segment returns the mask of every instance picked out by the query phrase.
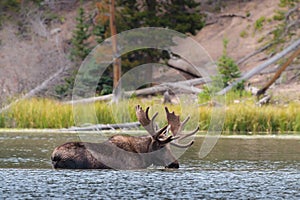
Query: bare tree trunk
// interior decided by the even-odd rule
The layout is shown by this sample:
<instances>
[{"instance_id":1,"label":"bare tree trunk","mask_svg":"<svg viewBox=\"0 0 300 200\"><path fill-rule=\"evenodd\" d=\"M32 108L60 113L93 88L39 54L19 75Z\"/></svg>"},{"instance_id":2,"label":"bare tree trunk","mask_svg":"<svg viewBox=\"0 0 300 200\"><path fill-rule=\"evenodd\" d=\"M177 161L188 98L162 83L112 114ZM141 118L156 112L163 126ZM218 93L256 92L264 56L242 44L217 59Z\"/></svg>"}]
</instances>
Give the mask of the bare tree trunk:
<instances>
[{"instance_id":1,"label":"bare tree trunk","mask_svg":"<svg viewBox=\"0 0 300 200\"><path fill-rule=\"evenodd\" d=\"M129 91L125 92L125 96L130 96L134 94L137 96L146 95L156 94L158 93L167 91L170 87L169 86L180 88L182 89L184 86L184 89L190 92L197 93L202 92L203 91L197 88L192 88L191 86L207 83L207 81L211 81L204 78L196 78L198 79L193 79L184 81L180 81L175 84L171 82L158 85L149 88L139 89L141 90ZM93 97L79 100L75 101L68 101L64 103L69 104L88 103L89 103L97 101L108 101L112 99L113 98L113 94L108 94L110 95L105 95L97 97Z\"/></svg>"},{"instance_id":2,"label":"bare tree trunk","mask_svg":"<svg viewBox=\"0 0 300 200\"><path fill-rule=\"evenodd\" d=\"M270 43L253 52L247 55L239 60L238 60L236 64L239 65L241 64L252 57L262 52L274 44L272 43Z\"/></svg>"},{"instance_id":3,"label":"bare tree trunk","mask_svg":"<svg viewBox=\"0 0 300 200\"><path fill-rule=\"evenodd\" d=\"M114 101L116 101L117 102L120 97L121 89L120 85L119 87L118 87L120 76L121 78L121 62L119 57L118 56L117 39L116 35L117 33L115 21L115 0L111 0L110 9L110 26L112 43L113 55L114 59L113 64L113 86L115 90L114 93Z\"/></svg>"},{"instance_id":4,"label":"bare tree trunk","mask_svg":"<svg viewBox=\"0 0 300 200\"><path fill-rule=\"evenodd\" d=\"M294 58L296 58L300 53L300 48L294 52L288 59L279 69L274 76L263 88L258 91L256 95L259 96L265 93L268 89L280 76L283 71L293 62Z\"/></svg>"}]
</instances>

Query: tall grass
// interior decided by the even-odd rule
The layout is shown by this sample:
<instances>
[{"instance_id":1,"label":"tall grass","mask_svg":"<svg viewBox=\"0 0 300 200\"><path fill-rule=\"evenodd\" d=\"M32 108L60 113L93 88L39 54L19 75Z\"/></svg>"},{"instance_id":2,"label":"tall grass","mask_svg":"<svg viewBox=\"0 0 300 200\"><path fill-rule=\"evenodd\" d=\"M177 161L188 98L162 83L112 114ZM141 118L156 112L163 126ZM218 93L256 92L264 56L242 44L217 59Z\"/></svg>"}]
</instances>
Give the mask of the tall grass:
<instances>
[{"instance_id":1,"label":"tall grass","mask_svg":"<svg viewBox=\"0 0 300 200\"><path fill-rule=\"evenodd\" d=\"M300 103L291 103L287 106L271 105L260 107L256 106L253 102L248 101L243 103L237 104L230 103L226 106L225 113L226 115L223 128L224 133L228 132L243 133L260 133L258 132L273 133L300 132ZM22 101L16 104L8 111L0 114L0 127L5 128L67 128L75 125L72 105L65 104L52 100L35 98ZM115 104L111 104L104 102L97 102L92 107L96 115L97 121L91 123L100 123L104 124L113 123L131 122L136 121L135 111L135 107L138 103L144 107L151 106L150 117L158 110L159 114L156 120L162 127L166 122L165 112L161 104L152 100L147 101L138 99L133 99L128 101ZM207 106L201 106L197 109L191 108L185 108L189 110L182 110L181 105L169 105L169 110L182 115L181 120L186 116L190 114L191 118L186 127L192 129L198 124L201 130L208 130L210 125L212 112L215 107ZM81 110L89 114L85 109L85 105L81 105Z\"/></svg>"},{"instance_id":2,"label":"tall grass","mask_svg":"<svg viewBox=\"0 0 300 200\"><path fill-rule=\"evenodd\" d=\"M65 105L59 102L53 100L47 99L39 99L33 98L33 99L21 101L11 107L7 112L1 113L0 121L4 121L1 123L1 127L10 128L62 128L72 126L74 123L72 112L72 107L69 105Z\"/></svg>"},{"instance_id":3,"label":"tall grass","mask_svg":"<svg viewBox=\"0 0 300 200\"><path fill-rule=\"evenodd\" d=\"M228 106L226 113L226 117L224 125L224 130L232 132L251 132L256 133L260 132L273 133L284 133L293 131L294 132L300 132L300 104L291 104L287 106L276 106L268 105L270 106L259 107L253 104L247 104L245 105L232 105Z\"/></svg>"}]
</instances>

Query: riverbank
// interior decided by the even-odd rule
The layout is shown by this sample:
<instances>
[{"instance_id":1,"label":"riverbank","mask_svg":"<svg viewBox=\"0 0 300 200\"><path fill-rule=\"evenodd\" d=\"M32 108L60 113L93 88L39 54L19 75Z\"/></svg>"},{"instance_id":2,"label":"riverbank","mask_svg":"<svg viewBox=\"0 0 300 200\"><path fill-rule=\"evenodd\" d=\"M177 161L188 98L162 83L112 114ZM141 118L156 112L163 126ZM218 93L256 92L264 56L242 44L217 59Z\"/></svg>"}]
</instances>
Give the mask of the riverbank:
<instances>
[{"instance_id":1,"label":"riverbank","mask_svg":"<svg viewBox=\"0 0 300 200\"><path fill-rule=\"evenodd\" d=\"M144 135L149 134L144 130L112 130L90 131L77 131L65 129L28 129L4 128L0 128L0 133L14 133L12 134L18 133L22 134L23 133L42 134L44 133L57 135L62 134L79 135L77 136L88 134L103 134L108 137L117 134L141 135ZM269 139L273 138L280 139L293 139L300 140L300 132L288 133L284 134L280 134L258 133L254 134L244 133L239 133L231 132L229 133L222 133L221 135L217 136L218 138L239 139ZM210 136L209 134L208 136L206 131L200 131L194 136L201 138L210 137Z\"/></svg>"},{"instance_id":2,"label":"riverbank","mask_svg":"<svg viewBox=\"0 0 300 200\"><path fill-rule=\"evenodd\" d=\"M220 119L222 123L224 134L233 132L237 134L257 134L261 133L270 134L277 133L275 134L300 133L300 103L294 102L284 105L270 105L259 107L251 99L237 104L231 102L226 104L221 108L212 105L193 107L190 108L185 106L183 111L181 105L168 105L169 109L181 115L182 121L188 114L191 118L186 125L187 130L194 129L197 123L202 131L207 131L212 124L213 118L217 116L219 111L224 118ZM0 114L0 128L35 129L53 129L60 130L81 125L75 123L74 116L74 108L72 105L48 99L37 99L36 98L19 102L6 111ZM93 112L95 112L95 116L93 116L96 121L90 120L89 124L110 124L121 123L117 120L123 117L122 114L126 113L126 122L133 122L137 121L135 114L135 106L139 104L144 107L151 106L150 115L157 111L160 112L155 122L159 122L159 126L163 126L166 122L164 110L164 105L151 100L146 101L139 99L134 99L127 102L121 102L117 104L109 104L105 102L97 102L92 105ZM81 113L77 113L80 117L84 116L89 120L91 104L79 105Z\"/></svg>"}]
</instances>

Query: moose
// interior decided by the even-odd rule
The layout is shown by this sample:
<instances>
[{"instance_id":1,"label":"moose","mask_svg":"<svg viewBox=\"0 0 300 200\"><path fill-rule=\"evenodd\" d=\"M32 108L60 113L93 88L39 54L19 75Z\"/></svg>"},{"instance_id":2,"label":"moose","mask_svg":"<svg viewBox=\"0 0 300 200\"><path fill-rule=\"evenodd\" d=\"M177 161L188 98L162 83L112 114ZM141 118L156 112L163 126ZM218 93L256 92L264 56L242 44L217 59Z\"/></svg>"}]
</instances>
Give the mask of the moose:
<instances>
[{"instance_id":1,"label":"moose","mask_svg":"<svg viewBox=\"0 0 300 200\"><path fill-rule=\"evenodd\" d=\"M149 107L144 111L140 105L136 105L136 114L137 118L140 123L148 133L148 135L140 136L133 136L120 134L111 136L108 140L102 143L78 142L69 142L55 148L51 156L52 164L55 169L141 169L149 167L150 165L163 166L166 168L179 168L179 163L171 151L170 145L180 148L189 148L194 142L193 140L186 144L180 144L178 141L194 135L199 130L198 126L192 133L184 134L182 132L184 126L190 118L189 116L182 122L180 122L180 116L170 112L166 106L165 108L168 124L162 128L158 129L154 121L158 114L157 111L150 120L148 113L149 111ZM170 129L172 135L167 135Z\"/></svg>"}]
</instances>

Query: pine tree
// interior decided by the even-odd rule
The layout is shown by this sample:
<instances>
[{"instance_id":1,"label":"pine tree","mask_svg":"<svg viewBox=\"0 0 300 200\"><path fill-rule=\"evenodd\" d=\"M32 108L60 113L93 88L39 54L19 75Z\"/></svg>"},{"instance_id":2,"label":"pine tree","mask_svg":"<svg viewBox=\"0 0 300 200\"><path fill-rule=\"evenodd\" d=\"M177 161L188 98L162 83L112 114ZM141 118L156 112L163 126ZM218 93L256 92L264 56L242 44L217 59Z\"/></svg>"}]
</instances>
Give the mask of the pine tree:
<instances>
[{"instance_id":1,"label":"pine tree","mask_svg":"<svg viewBox=\"0 0 300 200\"><path fill-rule=\"evenodd\" d=\"M89 37L90 36L88 32L88 26L85 22L85 13L83 8L81 6L78 10L78 17L76 18L77 24L75 29L73 33L72 43L71 56L71 60L73 61L80 62L89 54L90 50L86 41Z\"/></svg>"},{"instance_id":2,"label":"pine tree","mask_svg":"<svg viewBox=\"0 0 300 200\"><path fill-rule=\"evenodd\" d=\"M71 61L73 61L75 65L75 70L74 68L72 72L70 72L70 76L64 79L65 83L60 85L56 86L55 90L57 94L60 98L63 98L68 96L71 95L74 83L78 65L83 61L88 54L89 54L90 50L87 43L87 39L91 36L88 32L88 30L89 26L85 23L85 14L84 10L81 6L78 10L78 15L76 19L77 22L75 30L73 31L73 35L71 43L72 45L70 56Z\"/></svg>"},{"instance_id":3,"label":"pine tree","mask_svg":"<svg viewBox=\"0 0 300 200\"><path fill-rule=\"evenodd\" d=\"M166 1L154 0L118 0L117 4L120 8L118 11L116 18L118 32L120 32L136 28L145 27L164 27L184 33L189 33L194 34L204 26L204 20L199 8L200 4L193 0L170 0ZM126 70L132 67L132 63L136 63L134 65L152 62L157 62L165 59L167 55L163 52L151 49L152 50L141 50L130 54L130 58L122 55L122 69Z\"/></svg>"},{"instance_id":4,"label":"pine tree","mask_svg":"<svg viewBox=\"0 0 300 200\"><path fill-rule=\"evenodd\" d=\"M228 39L225 38L223 41L223 52L222 56L218 59L217 66L218 64L218 70L221 76L221 77L223 84L224 87L228 86L233 80L240 77L241 75L241 73L237 65L234 60L230 57L228 56L227 51ZM236 88L239 89L243 89L242 85L240 85Z\"/></svg>"},{"instance_id":5,"label":"pine tree","mask_svg":"<svg viewBox=\"0 0 300 200\"><path fill-rule=\"evenodd\" d=\"M117 26L119 31L122 31L140 27L167 27L174 30L184 33L188 33L194 34L204 26L204 20L202 15L199 9L200 3L198 3L194 0L173 0L165 1L145 0L139 1L135 0L119 0L118 4L121 8L118 14L117 19L118 23Z\"/></svg>"}]
</instances>

